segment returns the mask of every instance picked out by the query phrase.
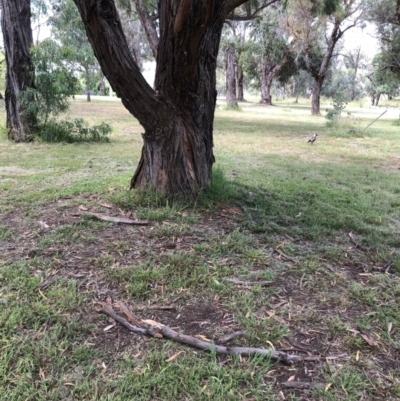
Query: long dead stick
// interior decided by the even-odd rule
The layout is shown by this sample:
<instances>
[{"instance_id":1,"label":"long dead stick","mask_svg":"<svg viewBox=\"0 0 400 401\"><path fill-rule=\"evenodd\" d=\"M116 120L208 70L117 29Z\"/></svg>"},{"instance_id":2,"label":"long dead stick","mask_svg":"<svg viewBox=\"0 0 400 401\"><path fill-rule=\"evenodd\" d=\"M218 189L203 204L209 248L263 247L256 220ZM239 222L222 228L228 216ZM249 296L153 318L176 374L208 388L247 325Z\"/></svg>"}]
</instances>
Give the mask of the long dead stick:
<instances>
[{"instance_id":1,"label":"long dead stick","mask_svg":"<svg viewBox=\"0 0 400 401\"><path fill-rule=\"evenodd\" d=\"M125 319L106 308L102 308L99 312L104 313L115 320L130 331L140 334L148 335L160 338L160 334L165 337L176 342L188 345L201 350L210 351L220 354L228 355L229 354L245 356L256 355L262 355L272 359L282 361L288 364L292 364L303 359L300 356L286 353L281 351L267 349L246 347L228 347L204 341L194 337L179 333L169 327L153 321L148 320L142 321L147 325L151 325L151 327L137 327L130 324Z\"/></svg>"},{"instance_id":2,"label":"long dead stick","mask_svg":"<svg viewBox=\"0 0 400 401\"><path fill-rule=\"evenodd\" d=\"M148 225L149 223L148 221L144 220L133 220L128 218L122 217L114 217L97 213L85 212L81 212L81 214L91 216L100 220L105 221L111 222L119 224L142 225Z\"/></svg>"},{"instance_id":3,"label":"long dead stick","mask_svg":"<svg viewBox=\"0 0 400 401\"><path fill-rule=\"evenodd\" d=\"M227 278L226 281L237 285L250 286L254 286L258 285L261 286L265 286L272 285L273 283L273 281L241 281L235 278Z\"/></svg>"}]
</instances>

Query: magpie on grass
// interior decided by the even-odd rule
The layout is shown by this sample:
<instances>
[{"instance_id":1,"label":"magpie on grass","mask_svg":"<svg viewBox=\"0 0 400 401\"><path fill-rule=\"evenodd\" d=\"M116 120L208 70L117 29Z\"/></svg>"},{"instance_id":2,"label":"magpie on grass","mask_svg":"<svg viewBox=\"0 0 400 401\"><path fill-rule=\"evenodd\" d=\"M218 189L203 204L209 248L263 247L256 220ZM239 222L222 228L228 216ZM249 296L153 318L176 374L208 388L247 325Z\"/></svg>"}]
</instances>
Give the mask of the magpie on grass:
<instances>
[{"instance_id":1,"label":"magpie on grass","mask_svg":"<svg viewBox=\"0 0 400 401\"><path fill-rule=\"evenodd\" d=\"M317 138L318 134L316 133L306 142L309 143L313 144Z\"/></svg>"}]
</instances>

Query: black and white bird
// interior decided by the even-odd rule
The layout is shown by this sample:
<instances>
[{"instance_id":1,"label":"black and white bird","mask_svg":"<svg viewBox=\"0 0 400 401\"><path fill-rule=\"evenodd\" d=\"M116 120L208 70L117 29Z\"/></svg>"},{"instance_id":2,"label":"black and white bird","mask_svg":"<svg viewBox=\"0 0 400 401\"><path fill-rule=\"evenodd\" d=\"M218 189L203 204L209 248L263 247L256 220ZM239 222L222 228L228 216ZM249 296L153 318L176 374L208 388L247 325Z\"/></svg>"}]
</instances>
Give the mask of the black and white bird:
<instances>
[{"instance_id":1,"label":"black and white bird","mask_svg":"<svg viewBox=\"0 0 400 401\"><path fill-rule=\"evenodd\" d=\"M316 140L318 135L316 132L308 141L307 143L311 143L312 145Z\"/></svg>"}]
</instances>

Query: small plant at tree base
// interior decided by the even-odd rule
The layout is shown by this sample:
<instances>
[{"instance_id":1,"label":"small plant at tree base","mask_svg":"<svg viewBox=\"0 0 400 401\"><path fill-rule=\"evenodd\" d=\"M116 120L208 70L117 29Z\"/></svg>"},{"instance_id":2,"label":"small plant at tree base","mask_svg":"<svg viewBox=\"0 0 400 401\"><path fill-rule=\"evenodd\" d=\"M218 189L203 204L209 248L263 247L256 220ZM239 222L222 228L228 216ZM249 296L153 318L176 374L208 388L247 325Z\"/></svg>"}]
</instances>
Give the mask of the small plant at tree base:
<instances>
[{"instance_id":1,"label":"small plant at tree base","mask_svg":"<svg viewBox=\"0 0 400 401\"><path fill-rule=\"evenodd\" d=\"M60 121L55 118L69 109L69 99L79 91L80 87L79 81L68 66L69 55L70 51L67 47L61 47L55 42L51 40L46 40L31 50L32 58L35 69L35 88L30 88L21 94L21 103L25 104L26 112L36 115L38 122L36 136L47 142L87 142L91 141L102 142L109 142L108 135L111 131L111 127L103 122L99 125L90 128L83 119L67 120Z\"/></svg>"},{"instance_id":2,"label":"small plant at tree base","mask_svg":"<svg viewBox=\"0 0 400 401\"><path fill-rule=\"evenodd\" d=\"M101 124L89 127L87 122L83 118L78 118L71 121L67 120L57 121L53 119L49 120L46 125L41 126L37 137L46 142L64 142L68 143L81 142L109 142L110 140L108 136L111 132L111 127L107 124L103 122Z\"/></svg>"},{"instance_id":3,"label":"small plant at tree base","mask_svg":"<svg viewBox=\"0 0 400 401\"><path fill-rule=\"evenodd\" d=\"M333 121L341 117L342 110L346 109L347 103L347 102L342 94L337 94L333 99L333 109L328 109L325 117L330 121Z\"/></svg>"}]
</instances>

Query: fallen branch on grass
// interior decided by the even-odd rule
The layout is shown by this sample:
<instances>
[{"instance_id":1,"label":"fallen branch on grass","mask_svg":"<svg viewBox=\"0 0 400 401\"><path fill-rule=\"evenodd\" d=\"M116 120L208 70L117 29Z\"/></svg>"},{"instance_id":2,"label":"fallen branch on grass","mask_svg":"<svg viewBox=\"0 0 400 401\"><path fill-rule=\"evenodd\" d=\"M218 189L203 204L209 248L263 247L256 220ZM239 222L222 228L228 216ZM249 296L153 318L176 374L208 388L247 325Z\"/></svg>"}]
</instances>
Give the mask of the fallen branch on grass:
<instances>
[{"instance_id":1,"label":"fallen branch on grass","mask_svg":"<svg viewBox=\"0 0 400 401\"><path fill-rule=\"evenodd\" d=\"M235 332L231 333L219 338L219 342L220 344L224 344L232 340L233 339L244 335L244 332L240 331Z\"/></svg>"},{"instance_id":2,"label":"fallen branch on grass","mask_svg":"<svg viewBox=\"0 0 400 401\"><path fill-rule=\"evenodd\" d=\"M295 262L297 261L293 258L287 255L282 251L278 248L275 248L275 252L279 254L282 258L283 257L288 260L294 262Z\"/></svg>"},{"instance_id":3,"label":"fallen branch on grass","mask_svg":"<svg viewBox=\"0 0 400 401\"><path fill-rule=\"evenodd\" d=\"M229 277L226 281L237 285L250 286L254 286L258 285L263 286L267 286L273 284L273 281L242 281L235 279L237 278L233 278L229 279Z\"/></svg>"},{"instance_id":4,"label":"fallen branch on grass","mask_svg":"<svg viewBox=\"0 0 400 401\"><path fill-rule=\"evenodd\" d=\"M312 387L322 387L323 385L322 383L310 382L291 381L287 381L282 383L282 386L286 388L304 389L308 389Z\"/></svg>"},{"instance_id":5,"label":"fallen branch on grass","mask_svg":"<svg viewBox=\"0 0 400 401\"><path fill-rule=\"evenodd\" d=\"M104 307L98 311L104 313L119 323L128 330L138 334L148 335L153 337L160 338L165 337L173 341L191 346L198 349L215 352L216 354L249 356L252 355L263 355L272 359L282 361L288 364L292 364L303 359L300 356L274 350L258 348L242 347L228 347L201 340L191 336L179 333L167 326L151 320L142 320L146 327L137 327L132 325L123 318L115 313L110 308Z\"/></svg>"},{"instance_id":6,"label":"fallen branch on grass","mask_svg":"<svg viewBox=\"0 0 400 401\"><path fill-rule=\"evenodd\" d=\"M358 248L363 251L366 252L370 251L365 247L360 244L356 241L352 232L351 232L347 235L349 235L350 241L354 244L356 248Z\"/></svg>"},{"instance_id":7,"label":"fallen branch on grass","mask_svg":"<svg viewBox=\"0 0 400 401\"><path fill-rule=\"evenodd\" d=\"M114 217L97 213L86 212L82 212L79 214L82 214L94 217L100 220L105 221L111 222L119 224L141 225L147 225L150 223L146 220L133 220L128 218L122 217Z\"/></svg>"}]
</instances>

